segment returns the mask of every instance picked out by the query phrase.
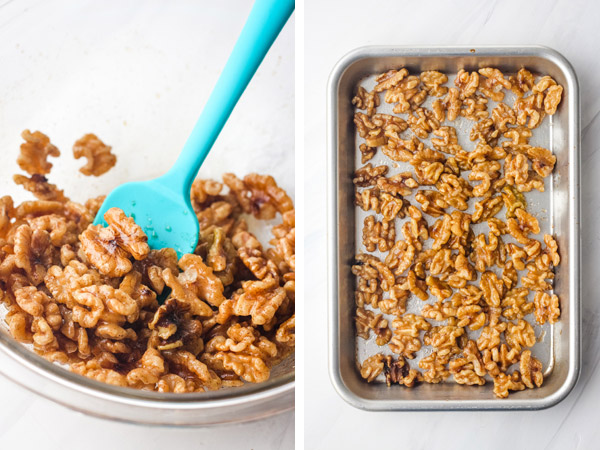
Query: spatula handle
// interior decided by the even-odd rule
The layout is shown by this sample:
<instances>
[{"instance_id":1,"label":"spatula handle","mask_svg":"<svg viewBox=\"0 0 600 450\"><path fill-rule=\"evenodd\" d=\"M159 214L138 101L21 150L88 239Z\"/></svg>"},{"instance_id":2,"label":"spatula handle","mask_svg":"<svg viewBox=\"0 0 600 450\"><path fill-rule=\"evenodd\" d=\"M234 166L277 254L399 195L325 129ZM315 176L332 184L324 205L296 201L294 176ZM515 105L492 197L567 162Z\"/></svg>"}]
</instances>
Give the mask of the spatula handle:
<instances>
[{"instance_id":1,"label":"spatula handle","mask_svg":"<svg viewBox=\"0 0 600 450\"><path fill-rule=\"evenodd\" d=\"M177 193L181 193L180 189L183 189L183 195L189 196L191 185L198 171L239 99L273 43L293 11L295 6L294 0L256 0L248 18L222 73L183 149L175 164L168 173L161 177L161 181Z\"/></svg>"}]
</instances>

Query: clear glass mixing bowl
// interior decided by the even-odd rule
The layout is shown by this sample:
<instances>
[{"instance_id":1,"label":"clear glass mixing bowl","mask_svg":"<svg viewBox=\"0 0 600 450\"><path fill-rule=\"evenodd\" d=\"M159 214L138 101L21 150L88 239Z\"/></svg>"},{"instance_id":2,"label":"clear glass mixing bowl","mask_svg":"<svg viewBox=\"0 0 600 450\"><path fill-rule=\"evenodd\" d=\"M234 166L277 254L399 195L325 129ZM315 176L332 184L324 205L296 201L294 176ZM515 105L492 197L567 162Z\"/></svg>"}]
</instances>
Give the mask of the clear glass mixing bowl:
<instances>
[{"instance_id":1,"label":"clear glass mixing bowl","mask_svg":"<svg viewBox=\"0 0 600 450\"><path fill-rule=\"evenodd\" d=\"M121 0L97 1L50 0L46 1L15 0L0 7L0 195L10 194L18 202L30 196L12 182L12 175L19 172L16 162L22 129L39 130L47 134L63 153L59 159L51 159L54 165L49 180L78 202L107 192L125 181L148 179L162 174L175 160L237 38L252 4L246 0L219 2L160 1L146 2ZM173 425L215 424L256 419L294 407L294 361L292 357L273 370L269 382L201 394L162 394L109 386L77 375L44 360L10 338L3 317L6 311L0 306L0 372L29 389L62 404L89 414L126 421ZM287 24L241 100L201 170L199 177L219 178L225 171L242 175L252 172L269 173L294 197L294 18ZM117 166L100 178L82 176L78 171L85 161L72 158L72 143L87 132L93 132L112 147L118 158Z\"/></svg>"}]
</instances>

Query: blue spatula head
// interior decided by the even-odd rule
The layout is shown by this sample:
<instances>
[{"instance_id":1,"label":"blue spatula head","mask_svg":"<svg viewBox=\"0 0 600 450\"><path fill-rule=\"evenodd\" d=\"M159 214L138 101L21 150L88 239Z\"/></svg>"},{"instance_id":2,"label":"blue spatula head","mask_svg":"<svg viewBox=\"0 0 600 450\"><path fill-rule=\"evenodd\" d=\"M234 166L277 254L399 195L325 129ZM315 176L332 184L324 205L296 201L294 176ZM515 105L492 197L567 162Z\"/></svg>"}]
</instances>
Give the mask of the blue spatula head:
<instances>
[{"instance_id":1,"label":"blue spatula head","mask_svg":"<svg viewBox=\"0 0 600 450\"><path fill-rule=\"evenodd\" d=\"M161 183L161 179L150 180L150 181L126 183L113 190L107 197L95 218L94 225L100 224L107 227L103 215L109 208L116 207L122 209L127 216L132 217L148 236L148 243L153 250L167 247L175 249L179 257L186 253L194 253L199 237L199 224L192 207L189 195L176 194L173 190Z\"/></svg>"}]
</instances>

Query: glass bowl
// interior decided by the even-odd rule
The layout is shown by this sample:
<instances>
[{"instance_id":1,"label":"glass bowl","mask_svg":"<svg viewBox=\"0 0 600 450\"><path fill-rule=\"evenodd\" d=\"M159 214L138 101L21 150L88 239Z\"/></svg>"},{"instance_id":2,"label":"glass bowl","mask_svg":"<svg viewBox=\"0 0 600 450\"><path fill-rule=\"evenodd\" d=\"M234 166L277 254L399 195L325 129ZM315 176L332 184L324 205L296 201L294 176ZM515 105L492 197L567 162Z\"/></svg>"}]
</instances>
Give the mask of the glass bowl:
<instances>
[{"instance_id":1,"label":"glass bowl","mask_svg":"<svg viewBox=\"0 0 600 450\"><path fill-rule=\"evenodd\" d=\"M22 129L41 130L62 152L61 158L49 158L54 166L48 178L76 202L107 193L122 182L158 177L173 164L218 76L250 10L251 3L244 0L205 3L181 2L88 1L76 2L54 0L39 2L15 0L0 7L0 58L3 62L0 91L0 195L12 195L17 203L31 196L12 182L12 174L21 173L16 163ZM0 306L0 372L26 388L66 406L92 415L132 422L172 425L214 424L252 420L294 408L294 357L273 368L268 382L200 394L167 394L116 387L87 379L45 360L11 338L4 320L5 309ZM294 198L294 21L293 16L282 32L236 108L200 172L199 177L219 179L224 172L232 172L240 176L253 172L269 174ZM118 157L117 165L102 177L85 177L77 171L85 162L73 159L71 147L75 141L89 131L98 135ZM263 243L267 232L258 234Z\"/></svg>"}]
</instances>

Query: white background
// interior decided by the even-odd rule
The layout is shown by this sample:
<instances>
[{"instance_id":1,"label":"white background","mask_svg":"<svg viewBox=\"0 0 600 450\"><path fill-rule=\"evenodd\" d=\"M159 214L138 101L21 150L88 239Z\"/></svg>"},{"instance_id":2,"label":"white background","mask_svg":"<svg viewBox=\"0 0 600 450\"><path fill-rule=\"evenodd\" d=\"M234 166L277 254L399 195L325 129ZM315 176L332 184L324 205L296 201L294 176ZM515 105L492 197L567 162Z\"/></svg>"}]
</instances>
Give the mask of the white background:
<instances>
[{"instance_id":1,"label":"white background","mask_svg":"<svg viewBox=\"0 0 600 450\"><path fill-rule=\"evenodd\" d=\"M600 258L599 234L597 228L599 216L600 128L600 61L597 44L600 37L600 3L592 1L415 1L411 2L342 0L328 1L308 0L306 4L305 65L306 228L305 247L307 262L306 280L310 280L310 293L306 299L307 320L311 321L306 333L305 410L306 447L312 449L364 449L368 448L457 449L543 448L586 449L598 448L600 436L598 401L600 397L600 372L598 368L600 341L598 331L600 307L596 283ZM466 412L462 413L426 412L373 413L355 409L344 402L333 389L327 371L326 262L326 82L333 65L347 52L357 47L376 44L387 45L456 45L539 44L552 47L561 52L574 66L579 78L582 104L581 196L582 210L582 244L583 362L580 380L571 395L560 404L548 410L533 412Z\"/></svg>"},{"instance_id":2,"label":"white background","mask_svg":"<svg viewBox=\"0 0 600 450\"><path fill-rule=\"evenodd\" d=\"M134 1L0 0L0 194L17 193L10 178L17 171L16 160L21 130L28 128L45 132L62 151L49 178L73 198L80 201L107 191L125 181L159 175L173 163L221 70L250 10L251 2L246 0L210 1ZM119 424L84 416L42 399L0 377L0 449L69 449L79 447L90 449L156 449L179 448L258 449L291 449L294 441L294 412L286 413L274 418L251 424L203 429L171 429ZM227 170L241 175L254 171L273 174L281 186L293 195L294 182L294 32L292 19L280 36L250 85L202 168L201 176L218 177ZM103 177L91 179L78 174L77 169L85 162L72 159L71 148L73 142L87 132L93 132L111 146L118 157L118 165Z\"/></svg>"}]
</instances>

